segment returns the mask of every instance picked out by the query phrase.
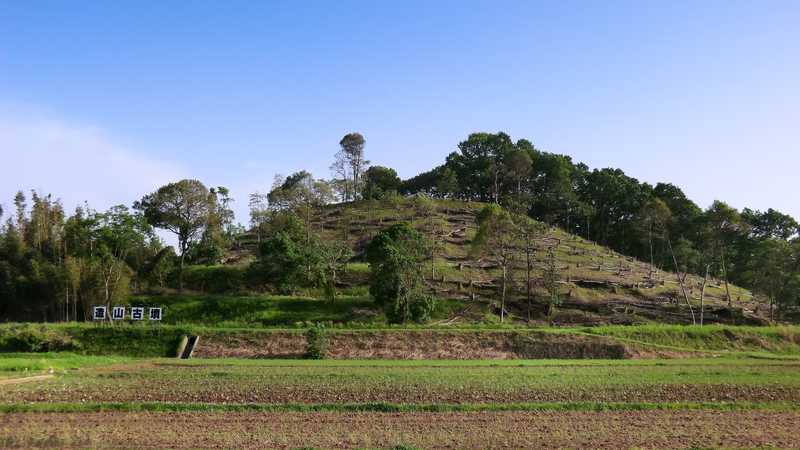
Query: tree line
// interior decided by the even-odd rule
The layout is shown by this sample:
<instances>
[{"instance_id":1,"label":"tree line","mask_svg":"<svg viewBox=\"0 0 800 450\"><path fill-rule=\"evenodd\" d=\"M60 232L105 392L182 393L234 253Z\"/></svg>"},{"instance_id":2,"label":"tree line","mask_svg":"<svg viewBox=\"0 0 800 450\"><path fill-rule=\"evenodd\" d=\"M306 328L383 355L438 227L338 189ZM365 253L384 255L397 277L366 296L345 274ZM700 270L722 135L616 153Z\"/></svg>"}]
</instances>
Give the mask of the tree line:
<instances>
[{"instance_id":1,"label":"tree line","mask_svg":"<svg viewBox=\"0 0 800 450\"><path fill-rule=\"evenodd\" d=\"M775 210L759 211L750 209L738 210L721 201L716 201L706 209L702 209L685 195L679 187L669 183L650 184L641 182L618 169L608 168L591 170L584 164L575 162L568 156L541 151L525 138L514 142L507 133L473 133L458 145L458 150L447 156L444 164L400 183L399 192L405 195L425 193L435 198L446 198L494 203L609 247L621 253L649 262L653 270L665 269L724 280L726 290L729 282L752 289L777 306L800 304L800 228L795 218ZM728 291L728 303L733 301Z\"/></svg>"},{"instance_id":2,"label":"tree line","mask_svg":"<svg viewBox=\"0 0 800 450\"><path fill-rule=\"evenodd\" d=\"M153 287L163 287L176 281L180 287L183 263L216 263L230 246L237 229L232 224L233 217L228 190L223 187L207 188L197 180L183 180L162 187L132 206L119 205L97 212L88 205L79 206L68 216L62 204L50 194L42 195L34 191L28 197L21 190L14 198L14 210L0 227L0 316L7 320L56 321L87 320L92 305L127 304L131 292ZM155 232L155 227L171 230L178 236L178 249L165 245ZM0 207L0 221L4 212Z\"/></svg>"},{"instance_id":3,"label":"tree line","mask_svg":"<svg viewBox=\"0 0 800 450\"><path fill-rule=\"evenodd\" d=\"M737 210L718 200L704 211L672 183L645 184L617 169L591 169L567 156L541 151L524 138L515 142L503 133L472 133L440 166L404 181L390 167L372 166L365 157L365 137L355 132L342 137L331 168L332 179L315 179L307 170L276 178L270 192L250 194L250 231L256 238L257 260L247 269L245 281L250 288L290 292L301 286L317 286L328 300L335 301L339 275L354 253L347 243L347 226L341 239L322 239L311 223L313 210L331 203L379 199L390 202L414 195L422 205L425 198L487 202L498 207L486 207L479 216L479 229L472 252L495 260L501 268L510 266L509 259L523 257L528 261L526 296L530 305L532 243L540 228L536 221L555 226L650 263L652 273L665 270L716 278L753 289L783 311L783 307L800 304L800 228L792 217L777 211ZM239 245L246 228L235 224L229 191L221 186L209 188L198 180L183 180L160 187L129 207L120 204L101 213L84 204L69 215L52 195L17 193L10 211L0 210L0 317L34 320L85 320L91 305L124 301L132 291L169 287L183 289L185 265L222 263L228 251ZM394 321L424 320L433 308L433 301L422 293L423 266L437 251L436 242L409 227L398 226L375 235L363 257L370 263L370 291ZM154 229L168 230L176 236L177 247L165 246ZM505 312L505 288L508 277L504 269L501 281L501 317ZM555 286L555 269L544 275ZM552 305L557 304L557 289L552 289Z\"/></svg>"},{"instance_id":4,"label":"tree line","mask_svg":"<svg viewBox=\"0 0 800 450\"><path fill-rule=\"evenodd\" d=\"M131 293L168 288L183 290L185 266L222 264L228 251L238 246L245 231L244 227L235 225L229 190L221 186L208 188L198 180L186 179L160 187L129 206L117 205L101 213L84 204L68 216L58 199L32 191L29 198L22 190L14 197L14 210L4 222L4 210L0 208L0 315L4 320L59 321L88 320L94 305L128 304ZM255 193L250 196L251 228L257 236L256 260L245 271L242 284L251 290L290 293L305 287L319 288L328 301L336 301L338 276L353 254L346 240L324 240L310 224L313 209L335 201L351 201L363 198L364 185L373 185L364 181L367 161L363 158L364 138L355 132L342 139L332 170L342 178L330 180L316 180L306 171L276 178L272 191L265 195ZM399 225L377 235L366 257L374 269L370 277L371 291L392 322L425 321L434 307L434 301L423 293L419 268L427 251L424 238L408 225ZM156 233L157 228L175 234L176 247L166 246ZM238 278L239 272L228 272L223 275Z\"/></svg>"}]
</instances>

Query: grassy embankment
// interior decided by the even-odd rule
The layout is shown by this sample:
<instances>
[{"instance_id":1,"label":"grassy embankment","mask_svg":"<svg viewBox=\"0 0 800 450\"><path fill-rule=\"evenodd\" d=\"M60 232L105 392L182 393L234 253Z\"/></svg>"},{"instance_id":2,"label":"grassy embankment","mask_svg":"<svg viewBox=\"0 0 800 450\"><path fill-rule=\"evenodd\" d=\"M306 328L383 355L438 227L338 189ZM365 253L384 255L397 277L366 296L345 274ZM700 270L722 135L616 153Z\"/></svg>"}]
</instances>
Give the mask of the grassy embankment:
<instances>
[{"instance_id":1,"label":"grassy embankment","mask_svg":"<svg viewBox=\"0 0 800 450\"><path fill-rule=\"evenodd\" d=\"M339 296L333 302L310 296L252 295L202 295L194 294L154 296L136 296L131 299L132 304L146 306L159 306L165 309L162 323L176 325L186 324L230 328L303 327L318 322L345 327L378 326L385 324L385 317L383 312L365 292L352 293L353 289L349 293ZM447 318L462 304L454 300L440 299L432 316L434 322Z\"/></svg>"},{"instance_id":2,"label":"grassy embankment","mask_svg":"<svg viewBox=\"0 0 800 450\"><path fill-rule=\"evenodd\" d=\"M251 288L245 281L246 265L253 260L256 245L254 236L244 240L233 261L228 265L187 267L185 281L188 289L217 296L208 298L210 311L200 313L208 320L219 319L232 325L263 326L286 325L297 321L314 320L311 316L351 322L380 322L383 315L369 304L367 292L367 265L359 259L367 242L382 229L398 222L408 222L439 245L433 263L425 261L425 282L430 293L447 304L436 318L454 318L461 323L496 321L497 281L502 270L487 259L483 259L471 252L472 240L477 230L476 215L483 204L451 201L437 201L432 211L424 212L411 199L394 203L366 201L331 206L314 210L310 227L325 240L347 241L357 256L341 274L343 303L352 302L357 311L302 311L304 303L321 296L313 289L300 289L296 298L299 304L293 311L285 310L273 314L271 300L263 296L241 296ZM675 275L667 271L655 270L647 263L622 255L603 246L550 227L537 239L532 275L534 280L542 280L548 249L554 250L560 277L563 306L553 315L546 315L546 292L536 283L533 317L539 324L588 325L615 323L637 324L650 323L691 323L691 316L683 298ZM724 287L720 280L710 280L705 289L706 322L753 324L761 322L766 310L748 291L732 285L733 310L728 310ZM524 297L524 258L519 258L513 271L507 307L510 321L520 321L527 316L527 303ZM182 312L203 309L201 297L142 296L132 299L136 302L164 304ZM696 313L702 278L690 274L687 279L688 294ZM228 302L240 310L238 315L219 310L218 305ZM191 321L187 317L166 320ZM264 310L254 307L266 302Z\"/></svg>"},{"instance_id":3,"label":"grassy embankment","mask_svg":"<svg viewBox=\"0 0 800 450\"><path fill-rule=\"evenodd\" d=\"M445 339L449 336L467 336L480 342L483 336L505 334L546 341L549 337L569 339L602 338L604 342L621 344L638 351L671 351L752 356L793 358L800 355L800 326L768 327L716 326L686 326L664 325L552 328L531 328L508 326L414 327L416 326L391 327L375 325L363 328L329 328L331 338L342 336L362 337L377 344L394 337L412 338L416 336L432 339ZM0 352L67 351L89 355L114 355L138 357L173 357L183 335L196 334L206 339L216 338L223 343L229 337L257 342L278 333L302 340L305 328L229 328L200 325L153 325L144 323L119 325L79 324L0 324ZM442 342L431 342L432 346L442 346Z\"/></svg>"}]
</instances>

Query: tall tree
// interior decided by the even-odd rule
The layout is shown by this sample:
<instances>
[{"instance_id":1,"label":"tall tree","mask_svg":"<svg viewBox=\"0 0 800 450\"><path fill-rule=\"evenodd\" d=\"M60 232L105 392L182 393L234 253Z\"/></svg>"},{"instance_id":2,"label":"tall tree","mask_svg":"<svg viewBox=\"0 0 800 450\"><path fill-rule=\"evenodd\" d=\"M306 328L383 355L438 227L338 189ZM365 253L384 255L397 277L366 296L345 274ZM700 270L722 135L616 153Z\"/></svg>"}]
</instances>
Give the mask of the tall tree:
<instances>
[{"instance_id":1,"label":"tall tree","mask_svg":"<svg viewBox=\"0 0 800 450\"><path fill-rule=\"evenodd\" d=\"M16 221L15 225L16 229L20 236L24 236L26 232L27 224L27 216L26 209L27 205L25 196L22 191L18 191L15 196L14 201L15 208L16 212Z\"/></svg>"},{"instance_id":2,"label":"tall tree","mask_svg":"<svg viewBox=\"0 0 800 450\"><path fill-rule=\"evenodd\" d=\"M423 293L423 264L427 252L426 243L422 235L407 224L400 223L383 230L374 237L367 247L366 258L370 266L370 293L377 303L383 306L389 322L402 323L410 321L422 322L427 321L435 305L434 300Z\"/></svg>"},{"instance_id":3,"label":"tall tree","mask_svg":"<svg viewBox=\"0 0 800 450\"><path fill-rule=\"evenodd\" d=\"M317 255L316 260L319 261L316 272L317 284L321 286L326 299L331 302L336 301L336 286L339 279L339 274L353 255L352 251L347 243L334 240L330 241L316 240L315 250Z\"/></svg>"},{"instance_id":4,"label":"tall tree","mask_svg":"<svg viewBox=\"0 0 800 450\"><path fill-rule=\"evenodd\" d=\"M510 152L507 158L506 165L507 175L515 186L515 192L518 196L522 191L523 183L526 182L529 175L532 171L532 160L530 155L527 151L517 149Z\"/></svg>"},{"instance_id":5,"label":"tall tree","mask_svg":"<svg viewBox=\"0 0 800 450\"><path fill-rule=\"evenodd\" d=\"M397 193L400 189L402 183L395 170L393 169L381 166L372 166L364 172L363 181L363 187L362 198L369 199L380 199L391 193Z\"/></svg>"},{"instance_id":6,"label":"tall tree","mask_svg":"<svg viewBox=\"0 0 800 450\"><path fill-rule=\"evenodd\" d=\"M234 214L231 208L232 201L227 188L220 186L209 190L208 199L208 216L206 225L198 244L195 248L192 259L197 262L203 262L207 264L216 264L220 262L226 250L231 247L234 236L234 229L233 224Z\"/></svg>"},{"instance_id":7,"label":"tall tree","mask_svg":"<svg viewBox=\"0 0 800 450\"><path fill-rule=\"evenodd\" d=\"M447 157L446 166L454 172L459 181L459 196L465 200L490 201L499 202L504 164L505 155L515 148L510 136L501 132L496 134L488 133L472 133L467 139L458 144L459 152L452 153Z\"/></svg>"},{"instance_id":8,"label":"tall tree","mask_svg":"<svg viewBox=\"0 0 800 450\"><path fill-rule=\"evenodd\" d=\"M448 167L444 167L436 180L436 194L441 198L448 198L454 195L458 192L459 186L458 179L454 171Z\"/></svg>"},{"instance_id":9,"label":"tall tree","mask_svg":"<svg viewBox=\"0 0 800 450\"><path fill-rule=\"evenodd\" d=\"M540 222L535 221L526 216L520 215L514 218L517 222L516 230L519 234L519 242L522 247L524 254L526 273L526 283L527 317L529 323L532 318L533 288L533 271L535 264L535 256L537 248L536 241L546 232L546 226Z\"/></svg>"},{"instance_id":10,"label":"tall tree","mask_svg":"<svg viewBox=\"0 0 800 450\"><path fill-rule=\"evenodd\" d=\"M548 315L552 316L557 308L561 303L559 292L560 273L557 265L557 261L555 255L555 249L551 246L547 251L547 255L545 267L543 274L543 283L548 295Z\"/></svg>"},{"instance_id":11,"label":"tall tree","mask_svg":"<svg viewBox=\"0 0 800 450\"><path fill-rule=\"evenodd\" d=\"M260 243L262 239L263 229L268 221L269 217L269 208L268 195L258 192L250 194L249 199L250 225L251 229L255 230L257 238L257 242Z\"/></svg>"},{"instance_id":12,"label":"tall tree","mask_svg":"<svg viewBox=\"0 0 800 450\"><path fill-rule=\"evenodd\" d=\"M273 213L283 213L292 214L302 219L305 238L302 246L307 249L312 248L312 215L314 208L323 206L333 200L333 192L329 183L323 180L315 180L308 171L300 171L291 175L280 183L269 193L268 197L270 204L270 208ZM312 276L312 263L310 259L306 265L306 275L309 280Z\"/></svg>"},{"instance_id":13,"label":"tall tree","mask_svg":"<svg viewBox=\"0 0 800 450\"><path fill-rule=\"evenodd\" d=\"M331 167L332 171L341 178L342 197L344 201L357 200L360 194L361 190L362 175L365 169L369 164L364 155L365 139L361 134L355 132L346 134L340 141L340 149L335 156L335 160Z\"/></svg>"},{"instance_id":14,"label":"tall tree","mask_svg":"<svg viewBox=\"0 0 800 450\"><path fill-rule=\"evenodd\" d=\"M728 307L732 306L732 299L730 293L729 285L730 253L736 240L746 231L747 227L737 210L720 201L715 201L705 213L703 218L707 249L717 260L725 286Z\"/></svg>"},{"instance_id":15,"label":"tall tree","mask_svg":"<svg viewBox=\"0 0 800 450\"><path fill-rule=\"evenodd\" d=\"M768 239L779 239L787 241L797 236L800 231L800 226L796 220L792 217L770 208L765 212L755 211L745 207L741 214L742 220L749 225L749 232L751 237L757 240Z\"/></svg>"},{"instance_id":16,"label":"tall tree","mask_svg":"<svg viewBox=\"0 0 800 450\"><path fill-rule=\"evenodd\" d=\"M253 277L270 284L281 293L290 294L307 281L304 277L306 273L306 264L308 259L304 249L298 240L285 231L280 231L260 244L258 252L258 259L251 269Z\"/></svg>"},{"instance_id":17,"label":"tall tree","mask_svg":"<svg viewBox=\"0 0 800 450\"><path fill-rule=\"evenodd\" d=\"M161 187L157 191L145 196L139 201L134 204L134 208L142 212L152 226L168 230L177 236L179 251L178 282L179 290L183 289L183 268L187 253L202 235L203 231L207 225L210 211L208 199L210 191L198 180L185 179Z\"/></svg>"},{"instance_id":18,"label":"tall tree","mask_svg":"<svg viewBox=\"0 0 800 450\"><path fill-rule=\"evenodd\" d=\"M473 247L471 251L473 255L487 257L501 268L500 289L500 296L501 302L500 309L501 323L505 318L505 309L508 283L510 278L510 271L516 258L516 238L518 234L516 226L509 212L498 205L492 204L484 207L477 215L478 231L473 242Z\"/></svg>"},{"instance_id":19,"label":"tall tree","mask_svg":"<svg viewBox=\"0 0 800 450\"><path fill-rule=\"evenodd\" d=\"M654 242L655 239L661 240L667 231L671 214L669 209L665 202L657 198L653 198L644 205L639 212L637 222L638 227L646 236L648 245L650 261L650 272L649 276L652 280L655 269Z\"/></svg>"},{"instance_id":20,"label":"tall tree","mask_svg":"<svg viewBox=\"0 0 800 450\"><path fill-rule=\"evenodd\" d=\"M107 213L97 215L95 223L98 225L92 231L96 245L95 249L97 256L94 263L99 276L102 295L100 297L103 304L110 307L111 303L116 300L126 300L130 279L133 273L127 261L128 256L138 247L146 246L146 239L152 235L150 228L145 218L140 214L131 214L126 206L119 205L111 208Z\"/></svg>"},{"instance_id":21,"label":"tall tree","mask_svg":"<svg viewBox=\"0 0 800 450\"><path fill-rule=\"evenodd\" d=\"M793 244L778 238L768 238L759 242L747 263L747 269L745 273L745 278L756 292L766 297L769 303L769 313L770 319L775 319L775 305L780 316L783 306L797 300L800 296L798 292L800 285L800 247L797 243Z\"/></svg>"},{"instance_id":22,"label":"tall tree","mask_svg":"<svg viewBox=\"0 0 800 450\"><path fill-rule=\"evenodd\" d=\"M440 223L436 215L436 204L433 199L424 194L418 194L413 199L415 209L417 214L422 217L422 228L427 240L427 246L431 268L431 281L436 277L436 255L444 248L443 237L443 231Z\"/></svg>"},{"instance_id":23,"label":"tall tree","mask_svg":"<svg viewBox=\"0 0 800 450\"><path fill-rule=\"evenodd\" d=\"M658 183L653 190L653 195L664 202L671 212L671 218L668 231L670 236L676 241L681 238L687 239L697 243L698 221L702 214L700 207L688 198L680 188L672 184L666 183Z\"/></svg>"}]
</instances>

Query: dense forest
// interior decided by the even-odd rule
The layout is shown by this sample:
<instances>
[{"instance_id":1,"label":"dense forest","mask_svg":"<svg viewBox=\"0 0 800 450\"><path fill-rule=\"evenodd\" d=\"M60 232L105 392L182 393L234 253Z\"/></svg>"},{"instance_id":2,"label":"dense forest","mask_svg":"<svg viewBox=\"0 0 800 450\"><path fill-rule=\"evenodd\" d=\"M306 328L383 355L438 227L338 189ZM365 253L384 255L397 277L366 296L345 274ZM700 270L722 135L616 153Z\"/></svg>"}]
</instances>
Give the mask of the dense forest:
<instances>
[{"instance_id":1,"label":"dense forest","mask_svg":"<svg viewBox=\"0 0 800 450\"><path fill-rule=\"evenodd\" d=\"M617 169L591 169L567 156L541 151L524 138L515 142L506 133L474 133L464 140L442 165L403 181L392 168L371 165L365 158L365 139L353 132L342 139L331 168L332 179L317 179L304 170L275 180L270 193L251 193L249 227L235 225L229 192L224 186L208 187L196 180L183 180L160 187L129 207L121 204L101 213L84 204L69 214L52 194L18 192L10 207L0 208L0 315L3 320L86 320L91 305L124 302L133 292L183 288L185 266L221 264L242 245L244 236L255 236L255 258L240 281L251 290L290 293L298 286L316 286L325 297L335 301L337 277L344 265L355 258L370 263L370 291L393 322L424 321L434 301L422 292L423 264L435 244L412 228L398 223L373 237L363 254L356 254L345 243L320 238L310 224L311 211L329 204L362 201L398 202L408 198L476 201L488 204L479 216L481 229L475 243L477 252L524 248L525 237L534 231L532 219L562 229L648 263L654 268L715 278L749 288L782 312L800 305L800 228L794 218L777 211L737 210L718 200L704 211L672 183L645 184ZM166 246L156 233L156 228L175 234L177 246Z\"/></svg>"},{"instance_id":2,"label":"dense forest","mask_svg":"<svg viewBox=\"0 0 800 450\"><path fill-rule=\"evenodd\" d=\"M401 183L400 192L406 194L425 193L434 197L499 203L509 209L562 228L620 252L652 263L658 267L671 268L678 264L680 270L703 275L708 274L752 289L774 302L785 304L797 304L800 297L800 227L793 217L775 210L759 211L748 209L739 211L719 200L704 210L688 198L679 187L668 183L648 184L626 175L622 170L609 168L591 170L584 164L572 162L571 157L540 151L524 138L515 142L505 133L474 133L458 145L459 151L450 154L443 165Z\"/></svg>"}]
</instances>

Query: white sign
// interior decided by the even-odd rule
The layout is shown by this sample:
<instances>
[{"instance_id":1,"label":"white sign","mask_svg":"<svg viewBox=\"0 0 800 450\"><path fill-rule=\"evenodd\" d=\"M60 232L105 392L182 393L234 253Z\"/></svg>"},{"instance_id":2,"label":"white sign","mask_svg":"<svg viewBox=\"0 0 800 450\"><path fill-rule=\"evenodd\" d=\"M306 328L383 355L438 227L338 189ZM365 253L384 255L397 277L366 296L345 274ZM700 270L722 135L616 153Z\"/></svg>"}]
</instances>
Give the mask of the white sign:
<instances>
[{"instance_id":1,"label":"white sign","mask_svg":"<svg viewBox=\"0 0 800 450\"><path fill-rule=\"evenodd\" d=\"M112 314L111 316L112 320L123 320L125 317L125 307L117 306L116 306L112 308Z\"/></svg>"},{"instance_id":2,"label":"white sign","mask_svg":"<svg viewBox=\"0 0 800 450\"><path fill-rule=\"evenodd\" d=\"M160 321L162 317L162 308L158 307L153 307L149 308L149 320L154 321Z\"/></svg>"},{"instance_id":3,"label":"white sign","mask_svg":"<svg viewBox=\"0 0 800 450\"><path fill-rule=\"evenodd\" d=\"M106 318L106 307L104 306L96 306L94 307L93 308L93 320L105 320Z\"/></svg>"},{"instance_id":4,"label":"white sign","mask_svg":"<svg viewBox=\"0 0 800 450\"><path fill-rule=\"evenodd\" d=\"M107 320L108 308L105 306L92 306L92 316L93 320ZM163 307L149 307L147 313L148 311L147 319L151 321L161 321L163 317ZM113 306L111 309L111 313L110 318L113 320L124 320L126 317L126 312L127 308L123 306ZM129 308L130 310L130 319L136 321L145 320L145 307L138 306Z\"/></svg>"},{"instance_id":5,"label":"white sign","mask_svg":"<svg viewBox=\"0 0 800 450\"><path fill-rule=\"evenodd\" d=\"M131 319L134 320L143 320L144 316L144 308L142 307L132 307L131 310Z\"/></svg>"}]
</instances>

